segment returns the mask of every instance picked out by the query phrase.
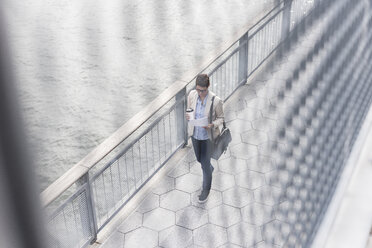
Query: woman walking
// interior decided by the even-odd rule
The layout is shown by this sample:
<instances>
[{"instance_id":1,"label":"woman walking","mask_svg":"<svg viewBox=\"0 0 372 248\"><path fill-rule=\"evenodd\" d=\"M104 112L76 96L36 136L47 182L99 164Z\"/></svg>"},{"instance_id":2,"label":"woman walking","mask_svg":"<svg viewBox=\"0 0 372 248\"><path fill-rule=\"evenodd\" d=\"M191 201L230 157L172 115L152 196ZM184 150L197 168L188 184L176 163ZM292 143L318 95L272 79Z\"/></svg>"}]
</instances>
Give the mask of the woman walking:
<instances>
[{"instance_id":1,"label":"woman walking","mask_svg":"<svg viewBox=\"0 0 372 248\"><path fill-rule=\"evenodd\" d=\"M224 117L223 106L223 102L221 99L208 89L210 85L210 81L207 74L199 74L196 79L196 86L195 90L190 91L189 96L188 94L187 108L193 110L193 119L199 119L208 117L208 125L204 127L188 125L188 132L191 136L192 141L195 154L197 160L201 165L203 173L203 181L201 194L199 196L199 202L204 203L207 199L211 188L213 167L210 161L213 148L212 139L212 134L215 139L219 134L223 127ZM212 121L210 118L210 110L212 110ZM186 115L187 120L190 120L190 116Z\"/></svg>"}]
</instances>

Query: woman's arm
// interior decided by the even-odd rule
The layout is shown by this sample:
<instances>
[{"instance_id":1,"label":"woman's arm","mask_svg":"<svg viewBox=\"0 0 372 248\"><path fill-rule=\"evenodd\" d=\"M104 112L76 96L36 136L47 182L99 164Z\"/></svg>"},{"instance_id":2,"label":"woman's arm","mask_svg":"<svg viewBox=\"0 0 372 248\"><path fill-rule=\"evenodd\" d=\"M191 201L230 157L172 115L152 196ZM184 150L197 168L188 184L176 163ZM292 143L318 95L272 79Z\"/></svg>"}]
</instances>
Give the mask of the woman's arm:
<instances>
[{"instance_id":1,"label":"woman's arm","mask_svg":"<svg viewBox=\"0 0 372 248\"><path fill-rule=\"evenodd\" d=\"M216 118L212 122L215 128L216 128L223 124L224 119L223 102L221 99L218 99L215 109L215 116Z\"/></svg>"}]
</instances>

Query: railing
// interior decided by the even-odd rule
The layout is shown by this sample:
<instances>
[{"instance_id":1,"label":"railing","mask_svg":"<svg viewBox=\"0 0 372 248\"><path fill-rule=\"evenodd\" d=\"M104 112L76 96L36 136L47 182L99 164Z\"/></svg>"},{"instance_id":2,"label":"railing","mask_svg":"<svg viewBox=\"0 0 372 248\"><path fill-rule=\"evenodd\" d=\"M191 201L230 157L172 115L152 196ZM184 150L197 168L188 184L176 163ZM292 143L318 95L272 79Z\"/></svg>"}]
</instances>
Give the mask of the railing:
<instances>
[{"instance_id":1,"label":"railing","mask_svg":"<svg viewBox=\"0 0 372 248\"><path fill-rule=\"evenodd\" d=\"M97 234L147 181L162 167L177 150L183 147L187 141L186 124L184 116L187 93L194 87L193 80L188 83L184 82L176 82L111 136L49 187L41 195L43 204L51 213L49 217L50 247L83 247L95 240ZM305 0L294 0L281 2L207 67L203 72L210 75L212 90L225 100L260 67L289 35L290 29L312 10L313 2Z\"/></svg>"}]
</instances>

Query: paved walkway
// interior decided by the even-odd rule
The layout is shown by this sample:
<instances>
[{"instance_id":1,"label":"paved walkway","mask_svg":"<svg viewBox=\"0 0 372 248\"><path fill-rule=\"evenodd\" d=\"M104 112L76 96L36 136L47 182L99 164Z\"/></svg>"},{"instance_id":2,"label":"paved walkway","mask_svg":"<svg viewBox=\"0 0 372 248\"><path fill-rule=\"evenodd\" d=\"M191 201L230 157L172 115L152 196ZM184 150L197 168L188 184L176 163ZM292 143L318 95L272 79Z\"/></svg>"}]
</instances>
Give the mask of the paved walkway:
<instances>
[{"instance_id":1,"label":"paved walkway","mask_svg":"<svg viewBox=\"0 0 372 248\"><path fill-rule=\"evenodd\" d=\"M292 49L291 53L253 81L237 90L234 94L225 104L225 112L228 127L232 130L233 140L227 153L217 161L211 161L215 168L213 175L212 189L208 201L204 204L199 204L196 197L200 191L202 180L200 164L196 161L191 147L183 159L174 165L174 169L158 181L141 203L104 243L100 247L105 248L130 247L225 247L279 247L283 245L288 233L284 221L286 217L281 215L279 209L285 207L286 202L279 202L281 191L281 186L276 180L278 176L274 161L276 155L271 152L272 145L279 147L287 145L279 143L276 137L276 131L289 106L294 103L295 96L305 88L307 83L302 80L300 85L295 85L289 90L285 89L285 79L291 76L293 69L318 37L318 28L314 27L298 45ZM279 100L278 95L282 94Z\"/></svg>"}]
</instances>

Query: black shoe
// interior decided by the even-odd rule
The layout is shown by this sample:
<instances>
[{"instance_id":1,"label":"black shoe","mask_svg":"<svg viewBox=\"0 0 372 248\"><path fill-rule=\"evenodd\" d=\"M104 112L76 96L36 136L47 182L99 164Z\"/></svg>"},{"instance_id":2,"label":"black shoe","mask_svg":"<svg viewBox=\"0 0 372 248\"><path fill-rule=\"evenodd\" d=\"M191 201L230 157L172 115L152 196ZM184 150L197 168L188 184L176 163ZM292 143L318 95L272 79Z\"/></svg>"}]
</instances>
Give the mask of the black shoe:
<instances>
[{"instance_id":1,"label":"black shoe","mask_svg":"<svg viewBox=\"0 0 372 248\"><path fill-rule=\"evenodd\" d=\"M201 194L199 196L199 203L203 203L207 201L209 194L210 190L202 190Z\"/></svg>"}]
</instances>

